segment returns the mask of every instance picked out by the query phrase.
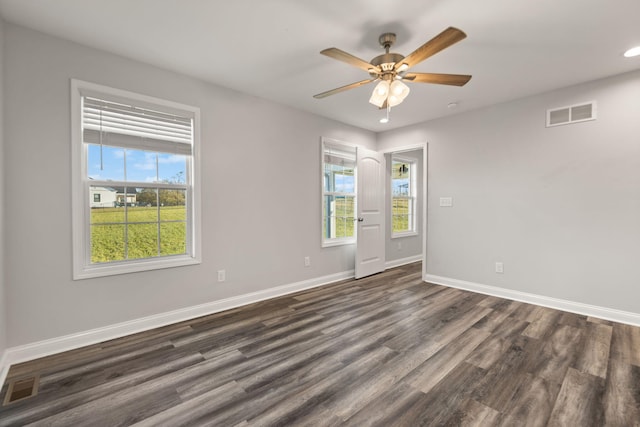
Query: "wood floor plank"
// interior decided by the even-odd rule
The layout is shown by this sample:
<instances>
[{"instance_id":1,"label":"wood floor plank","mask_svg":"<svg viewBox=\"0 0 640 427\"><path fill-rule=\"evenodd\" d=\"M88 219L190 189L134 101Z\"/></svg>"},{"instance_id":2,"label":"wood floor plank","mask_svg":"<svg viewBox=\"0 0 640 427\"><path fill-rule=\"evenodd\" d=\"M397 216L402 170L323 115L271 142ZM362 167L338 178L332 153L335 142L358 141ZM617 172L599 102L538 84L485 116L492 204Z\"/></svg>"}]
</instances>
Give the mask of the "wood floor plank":
<instances>
[{"instance_id":1,"label":"wood floor plank","mask_svg":"<svg viewBox=\"0 0 640 427\"><path fill-rule=\"evenodd\" d=\"M116 378L111 381L80 392L62 396L39 394L33 399L37 399L38 405L30 405L28 399L6 407L7 413L0 413L0 425L22 425L46 418L53 422L50 414L55 414L61 418L66 419L65 413L75 411L98 400L109 402L104 406L110 408L114 401L110 399L115 396L121 396L127 391L140 384L148 384L150 379L162 377L163 374L174 375L186 367L193 367L203 360L202 356L197 354L177 358L177 360L150 367L130 375ZM150 387L146 393L152 393L154 389Z\"/></svg>"},{"instance_id":2,"label":"wood floor plank","mask_svg":"<svg viewBox=\"0 0 640 427\"><path fill-rule=\"evenodd\" d=\"M254 420L265 425L278 424L285 425L294 420L297 414L306 414L313 406L321 404L342 387L344 383L350 384L370 372L377 364L382 364L390 358L394 352L386 347L379 347L367 353L335 372L301 390L294 398L279 402L260 414L259 419Z\"/></svg>"},{"instance_id":3,"label":"wood floor plank","mask_svg":"<svg viewBox=\"0 0 640 427\"><path fill-rule=\"evenodd\" d=\"M522 306L522 303L512 301L502 300L502 302L494 304L490 306L481 303L485 301L482 301L478 304L493 310L474 326L479 329L487 330L492 332L498 327L507 324L505 321L511 317L512 313ZM525 329L529 324L529 322L519 321L521 324L525 324Z\"/></svg>"},{"instance_id":4,"label":"wood floor plank","mask_svg":"<svg viewBox=\"0 0 640 427\"><path fill-rule=\"evenodd\" d=\"M520 335L514 337L507 349L504 352L491 366L479 380L474 386L472 396L475 400L493 409L503 412L508 405L522 383L527 378L524 369L531 354L538 351L540 344L538 340Z\"/></svg>"},{"instance_id":5,"label":"wood floor plank","mask_svg":"<svg viewBox=\"0 0 640 427\"><path fill-rule=\"evenodd\" d=\"M499 422L504 425L523 426L544 426L546 425L560 389L559 384L529 374L525 374L521 384L511 400L506 406Z\"/></svg>"},{"instance_id":6,"label":"wood floor plank","mask_svg":"<svg viewBox=\"0 0 640 427\"><path fill-rule=\"evenodd\" d=\"M560 384L563 380L568 368L573 364L577 357L582 335L582 331L578 329L564 325L557 327L537 352L531 352L529 356L529 363L525 370L537 376Z\"/></svg>"},{"instance_id":7,"label":"wood floor plank","mask_svg":"<svg viewBox=\"0 0 640 427\"><path fill-rule=\"evenodd\" d=\"M194 425L198 419L215 412L219 407L224 405L228 399L239 399L247 394L234 380L199 395L189 400L184 401L167 409L133 424L136 427L153 427L161 425L182 426L187 426Z\"/></svg>"},{"instance_id":8,"label":"wood floor plank","mask_svg":"<svg viewBox=\"0 0 640 427\"><path fill-rule=\"evenodd\" d=\"M511 347L512 343L510 340L501 338L498 336L491 336L490 338L486 339L476 348L469 354L466 360L469 363L484 369L488 369L499 360L510 347Z\"/></svg>"},{"instance_id":9,"label":"wood floor plank","mask_svg":"<svg viewBox=\"0 0 640 427\"><path fill-rule=\"evenodd\" d=\"M13 366L1 391L7 393L9 381L40 374L40 390L35 396L0 407L0 425L149 426L435 426L591 425L640 426L640 328L423 282L420 262L357 280L352 279L256 303Z\"/></svg>"},{"instance_id":10,"label":"wood floor plank","mask_svg":"<svg viewBox=\"0 0 640 427\"><path fill-rule=\"evenodd\" d=\"M615 325L616 333L616 340L617 344L615 349L620 360L626 363L632 364L636 366L640 366L640 352L636 351L640 344L640 328L627 325L618 324L620 325Z\"/></svg>"},{"instance_id":11,"label":"wood floor plank","mask_svg":"<svg viewBox=\"0 0 640 427\"><path fill-rule=\"evenodd\" d=\"M629 330L630 326L626 325L614 324L611 342L610 356L603 400L605 425L640 425L640 369L631 364L632 358L632 353L639 351L640 349L632 347L633 343L630 339Z\"/></svg>"},{"instance_id":12,"label":"wood floor plank","mask_svg":"<svg viewBox=\"0 0 640 427\"><path fill-rule=\"evenodd\" d=\"M556 326L559 322L562 313L557 311L542 307L537 307L539 309L526 319L530 322L528 327L524 330L522 334L533 338L542 338L546 335L554 332Z\"/></svg>"},{"instance_id":13,"label":"wood floor plank","mask_svg":"<svg viewBox=\"0 0 640 427\"><path fill-rule=\"evenodd\" d=\"M348 419L348 424L355 426L380 426L403 425L410 425L405 420L408 414L416 414L412 408L419 407L424 408L418 404L425 398L424 394L416 390L404 383L399 383L387 389Z\"/></svg>"},{"instance_id":14,"label":"wood floor plank","mask_svg":"<svg viewBox=\"0 0 640 427\"><path fill-rule=\"evenodd\" d=\"M410 405L402 408L402 412L391 416L386 416L380 425L416 426L421 425L436 426L443 425L451 416L456 409L466 405L474 392L476 386L481 378L485 375L485 371L472 365L462 362L434 387L427 394L423 394ZM383 402L378 402L378 407L383 408Z\"/></svg>"},{"instance_id":15,"label":"wood floor plank","mask_svg":"<svg viewBox=\"0 0 640 427\"><path fill-rule=\"evenodd\" d=\"M481 343L489 336L489 332L477 331L469 328L437 353L428 359L406 376L403 380L424 393L428 393L434 386L444 378L458 365Z\"/></svg>"},{"instance_id":16,"label":"wood floor plank","mask_svg":"<svg viewBox=\"0 0 640 427\"><path fill-rule=\"evenodd\" d=\"M570 425L591 426L599 426L603 425L603 418L602 397L604 390L604 379L570 368L565 377L559 394L547 425L557 427Z\"/></svg>"},{"instance_id":17,"label":"wood floor plank","mask_svg":"<svg viewBox=\"0 0 640 427\"><path fill-rule=\"evenodd\" d=\"M566 312L562 312L559 321L558 319L558 324L570 326L581 329L586 327L587 323L587 316Z\"/></svg>"},{"instance_id":18,"label":"wood floor plank","mask_svg":"<svg viewBox=\"0 0 640 427\"><path fill-rule=\"evenodd\" d=\"M498 424L500 416L500 412L479 403L472 399L467 399L467 402L455 410L453 412L449 418L443 423L444 426L471 427L493 426Z\"/></svg>"},{"instance_id":19,"label":"wood floor plank","mask_svg":"<svg viewBox=\"0 0 640 427\"><path fill-rule=\"evenodd\" d=\"M585 340L582 351L578 354L575 366L579 371L603 378L606 378L607 369L609 358L611 338L613 330L612 326L595 323L587 323L585 327Z\"/></svg>"},{"instance_id":20,"label":"wood floor plank","mask_svg":"<svg viewBox=\"0 0 640 427\"><path fill-rule=\"evenodd\" d=\"M607 320L589 316L588 318L587 316L587 321L589 322L602 324L610 326L614 326L613 325L614 322Z\"/></svg>"}]
</instances>

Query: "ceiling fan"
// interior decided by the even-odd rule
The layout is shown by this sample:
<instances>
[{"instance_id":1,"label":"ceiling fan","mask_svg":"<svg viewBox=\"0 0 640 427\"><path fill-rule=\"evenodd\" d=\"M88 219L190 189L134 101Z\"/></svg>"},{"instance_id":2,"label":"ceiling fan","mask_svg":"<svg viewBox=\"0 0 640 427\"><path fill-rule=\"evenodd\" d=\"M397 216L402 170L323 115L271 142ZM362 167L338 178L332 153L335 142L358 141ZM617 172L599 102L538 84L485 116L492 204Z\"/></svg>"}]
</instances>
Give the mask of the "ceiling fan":
<instances>
[{"instance_id":1,"label":"ceiling fan","mask_svg":"<svg viewBox=\"0 0 640 427\"><path fill-rule=\"evenodd\" d=\"M396 35L392 33L383 33L379 38L380 45L385 49L385 53L374 58L369 63L337 48L329 48L321 51L322 54L362 69L368 72L371 78L314 95L314 98L319 99L370 83L380 80L373 92L369 102L381 108L390 108L399 104L405 99L409 92L409 87L402 81L462 86L471 79L471 75L425 73L407 73L408 69L450 46L466 38L466 34L457 28L449 27L411 53L407 57L396 53L390 53L390 48L396 40Z\"/></svg>"}]
</instances>

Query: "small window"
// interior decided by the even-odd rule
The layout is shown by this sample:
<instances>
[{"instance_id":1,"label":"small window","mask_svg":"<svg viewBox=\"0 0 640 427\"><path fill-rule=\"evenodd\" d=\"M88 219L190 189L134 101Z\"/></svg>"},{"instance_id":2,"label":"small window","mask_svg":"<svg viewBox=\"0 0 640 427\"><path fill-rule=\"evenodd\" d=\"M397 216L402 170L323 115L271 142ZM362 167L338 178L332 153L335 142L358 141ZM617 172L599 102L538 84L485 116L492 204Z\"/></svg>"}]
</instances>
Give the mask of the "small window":
<instances>
[{"instance_id":1,"label":"small window","mask_svg":"<svg viewBox=\"0 0 640 427\"><path fill-rule=\"evenodd\" d=\"M355 242L356 184L356 148L336 141L328 140L323 140L322 147L322 180L323 184L322 197L322 246L331 246Z\"/></svg>"},{"instance_id":2,"label":"small window","mask_svg":"<svg viewBox=\"0 0 640 427\"><path fill-rule=\"evenodd\" d=\"M416 233L415 223L416 197L416 163L415 161L392 156L391 183L391 197L392 231L392 237L398 237Z\"/></svg>"},{"instance_id":3,"label":"small window","mask_svg":"<svg viewBox=\"0 0 640 427\"><path fill-rule=\"evenodd\" d=\"M199 263L199 231L197 155L199 109L80 81L72 80L73 163L74 237L74 279L125 273Z\"/></svg>"}]
</instances>

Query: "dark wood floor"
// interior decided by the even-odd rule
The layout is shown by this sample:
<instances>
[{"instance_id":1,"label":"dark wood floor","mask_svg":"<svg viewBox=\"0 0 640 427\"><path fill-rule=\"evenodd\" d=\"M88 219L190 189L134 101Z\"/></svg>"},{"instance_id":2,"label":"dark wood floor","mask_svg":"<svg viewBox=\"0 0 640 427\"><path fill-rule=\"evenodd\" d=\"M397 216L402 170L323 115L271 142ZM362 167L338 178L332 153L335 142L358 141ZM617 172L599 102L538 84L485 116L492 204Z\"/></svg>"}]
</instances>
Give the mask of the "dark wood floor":
<instances>
[{"instance_id":1,"label":"dark wood floor","mask_svg":"<svg viewBox=\"0 0 640 427\"><path fill-rule=\"evenodd\" d=\"M0 407L0 425L93 426L202 426L269 425L322 426L343 425L366 426L469 425L640 426L640 328L421 282L419 262L360 280L351 280L247 306L11 367L7 381L39 373L40 385L37 396Z\"/></svg>"}]
</instances>

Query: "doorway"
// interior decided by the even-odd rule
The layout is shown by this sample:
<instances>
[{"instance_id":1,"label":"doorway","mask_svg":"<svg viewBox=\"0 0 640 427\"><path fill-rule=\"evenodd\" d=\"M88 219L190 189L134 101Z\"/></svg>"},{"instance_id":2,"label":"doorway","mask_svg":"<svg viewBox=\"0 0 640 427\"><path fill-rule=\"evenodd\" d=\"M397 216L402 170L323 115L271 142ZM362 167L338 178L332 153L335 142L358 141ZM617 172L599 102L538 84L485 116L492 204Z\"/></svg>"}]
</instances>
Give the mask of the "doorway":
<instances>
[{"instance_id":1,"label":"doorway","mask_svg":"<svg viewBox=\"0 0 640 427\"><path fill-rule=\"evenodd\" d=\"M387 269L422 260L422 275L426 275L427 255L427 185L428 147L426 143L391 148L382 151L385 155L387 165L386 180L387 197L385 253Z\"/></svg>"}]
</instances>

